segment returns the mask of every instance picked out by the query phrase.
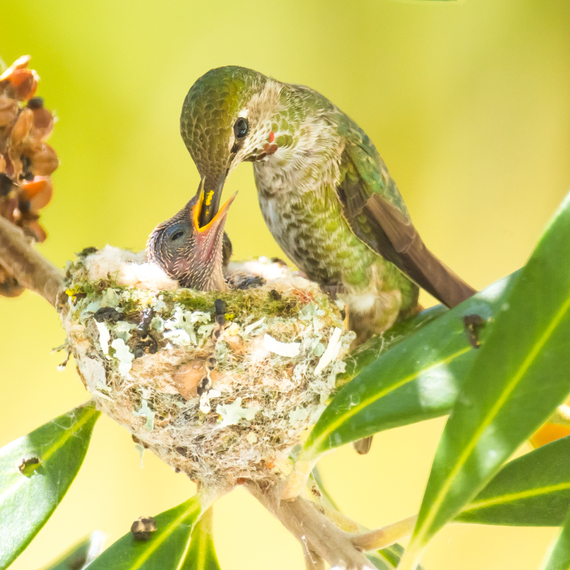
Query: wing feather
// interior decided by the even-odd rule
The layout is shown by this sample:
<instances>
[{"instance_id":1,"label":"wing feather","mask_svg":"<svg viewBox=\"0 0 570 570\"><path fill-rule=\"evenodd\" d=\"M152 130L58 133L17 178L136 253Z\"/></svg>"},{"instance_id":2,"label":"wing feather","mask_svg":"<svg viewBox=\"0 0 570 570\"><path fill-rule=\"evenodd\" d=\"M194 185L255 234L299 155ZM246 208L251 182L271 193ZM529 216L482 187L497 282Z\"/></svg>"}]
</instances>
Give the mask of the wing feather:
<instances>
[{"instance_id":1,"label":"wing feather","mask_svg":"<svg viewBox=\"0 0 570 570\"><path fill-rule=\"evenodd\" d=\"M362 130L352 122L343 134L347 141L342 157L342 169L344 176L337 188L337 194L342 204L345 218L356 235L372 249L392 263L419 285L448 307L454 307L477 292L459 277L428 250L412 222L397 188L374 146Z\"/></svg>"}]
</instances>

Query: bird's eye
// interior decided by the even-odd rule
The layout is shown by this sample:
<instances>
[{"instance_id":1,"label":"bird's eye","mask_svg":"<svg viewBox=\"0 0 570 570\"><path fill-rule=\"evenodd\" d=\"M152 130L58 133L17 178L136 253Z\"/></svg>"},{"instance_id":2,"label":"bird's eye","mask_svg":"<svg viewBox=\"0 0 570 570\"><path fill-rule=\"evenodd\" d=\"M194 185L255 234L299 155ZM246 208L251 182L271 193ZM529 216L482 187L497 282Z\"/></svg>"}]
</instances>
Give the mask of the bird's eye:
<instances>
[{"instance_id":1,"label":"bird's eye","mask_svg":"<svg viewBox=\"0 0 570 570\"><path fill-rule=\"evenodd\" d=\"M244 137L247 135L249 128L249 124L247 118L238 118L234 126L234 133L236 138L239 139Z\"/></svg>"},{"instance_id":2,"label":"bird's eye","mask_svg":"<svg viewBox=\"0 0 570 570\"><path fill-rule=\"evenodd\" d=\"M185 233L184 230L180 229L178 229L171 234L169 238L171 242L173 242L181 238L184 234Z\"/></svg>"}]
</instances>

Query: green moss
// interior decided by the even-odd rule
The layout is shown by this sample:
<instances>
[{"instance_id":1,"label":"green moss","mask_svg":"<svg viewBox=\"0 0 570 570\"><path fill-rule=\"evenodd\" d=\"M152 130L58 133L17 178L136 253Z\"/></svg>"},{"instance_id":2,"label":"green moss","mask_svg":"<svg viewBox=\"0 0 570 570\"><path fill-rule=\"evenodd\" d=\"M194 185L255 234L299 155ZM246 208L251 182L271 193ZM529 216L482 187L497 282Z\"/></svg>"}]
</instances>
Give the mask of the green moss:
<instances>
[{"instance_id":1,"label":"green moss","mask_svg":"<svg viewBox=\"0 0 570 570\"><path fill-rule=\"evenodd\" d=\"M216 300L223 300L226 305L226 319L231 320L248 315L272 317L289 317L297 314L303 305L299 299L293 295L281 296L278 300L273 297L264 289L233 290L228 292L199 292L187 289L162 292L162 298L168 304L179 304L187 310L215 313L214 305Z\"/></svg>"},{"instance_id":2,"label":"green moss","mask_svg":"<svg viewBox=\"0 0 570 570\"><path fill-rule=\"evenodd\" d=\"M294 294L280 294L274 291L267 291L267 287L259 289L233 290L225 292L204 292L187 289L181 289L173 291L161 291L160 296L170 310L176 303L186 310L205 312L214 316L215 312L214 304L216 300L223 300L226 305L226 320L231 321L235 319L242 320L247 316L248 320L264 317L268 318L279 317L286 318L295 317L304 306L312 300L302 299ZM126 292L121 298L120 307L124 315L125 320L136 320L141 309L141 302L129 294L130 288L118 285L113 275L104 280L91 281L87 280L85 265L85 257L81 254L77 260L69 265L67 283L69 296L75 300L85 298L91 299L100 296L105 289L112 288L119 294ZM323 306L323 298L319 298L315 301L318 305Z\"/></svg>"},{"instance_id":3,"label":"green moss","mask_svg":"<svg viewBox=\"0 0 570 570\"><path fill-rule=\"evenodd\" d=\"M141 309L141 303L132 297L129 297L125 300L121 300L120 305L124 316L124 320L130 321L139 316Z\"/></svg>"}]
</instances>

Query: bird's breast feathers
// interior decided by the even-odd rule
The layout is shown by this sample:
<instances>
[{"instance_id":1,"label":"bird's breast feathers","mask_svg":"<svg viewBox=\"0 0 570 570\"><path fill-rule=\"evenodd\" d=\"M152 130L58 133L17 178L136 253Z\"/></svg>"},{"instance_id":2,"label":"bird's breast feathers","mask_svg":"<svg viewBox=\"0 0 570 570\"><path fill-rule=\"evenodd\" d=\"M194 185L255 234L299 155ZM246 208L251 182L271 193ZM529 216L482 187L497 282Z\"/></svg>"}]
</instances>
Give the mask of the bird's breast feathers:
<instances>
[{"instance_id":1,"label":"bird's breast feathers","mask_svg":"<svg viewBox=\"0 0 570 570\"><path fill-rule=\"evenodd\" d=\"M344 142L333 127L319 118L307 117L293 137L294 143L290 146L278 148L276 152L268 157L263 161L254 163L254 170L256 183L260 198L286 193L303 194L309 192L319 194L321 191L324 199L324 188L335 188L340 178L340 169L341 155L344 148ZM274 136L277 140L282 133L277 132Z\"/></svg>"}]
</instances>

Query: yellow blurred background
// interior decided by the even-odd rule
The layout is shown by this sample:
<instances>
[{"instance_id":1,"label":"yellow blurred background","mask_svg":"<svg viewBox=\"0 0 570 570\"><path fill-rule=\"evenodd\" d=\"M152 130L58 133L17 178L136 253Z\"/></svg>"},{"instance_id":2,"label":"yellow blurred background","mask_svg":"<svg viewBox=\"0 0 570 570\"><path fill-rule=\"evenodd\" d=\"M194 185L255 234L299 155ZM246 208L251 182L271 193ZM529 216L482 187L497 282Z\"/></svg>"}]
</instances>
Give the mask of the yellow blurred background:
<instances>
[{"instance_id":1,"label":"yellow blurred background","mask_svg":"<svg viewBox=\"0 0 570 570\"><path fill-rule=\"evenodd\" d=\"M69 0L2 2L0 9L0 57L8 64L27 52L42 79L38 93L60 117L51 140L62 162L54 176L55 197L41 217L50 237L38 249L60 267L83 247L109 244L140 250L153 226L174 214L196 190L199 176L179 136L178 123L181 104L192 82L212 67L233 64L250 67L281 80L309 85L329 97L371 136L400 187L413 218L428 246L472 285L481 288L523 265L544 225L570 187L570 3L566 0L465 0L461 2L399 2L391 0L293 0L285 2L146 0L80 2ZM143 470L129 434L106 418L100 418L83 467L65 499L41 533L13 565L14 570L35 570L96 528L108 533L108 545L129 530L132 521L142 515L155 515L184 501L195 491L191 483L146 453ZM27 292L16 300L0 298L0 446L5 444L89 398L71 365L62 374L55 370L63 355L49 352L65 340L53 309L42 299ZM321 469L331 491L347 514L370 527L377 527L416 513L444 420L437 420L379 434L369 456L359 458L349 447L324 458ZM302 569L302 553L296 542L240 488L215 505L216 546L223 570ZM432 543L424 559L427 570L536 569L554 530L450 525ZM251 168L244 164L228 179L226 195L239 189L227 226L236 258L281 254L261 220Z\"/></svg>"}]
</instances>

